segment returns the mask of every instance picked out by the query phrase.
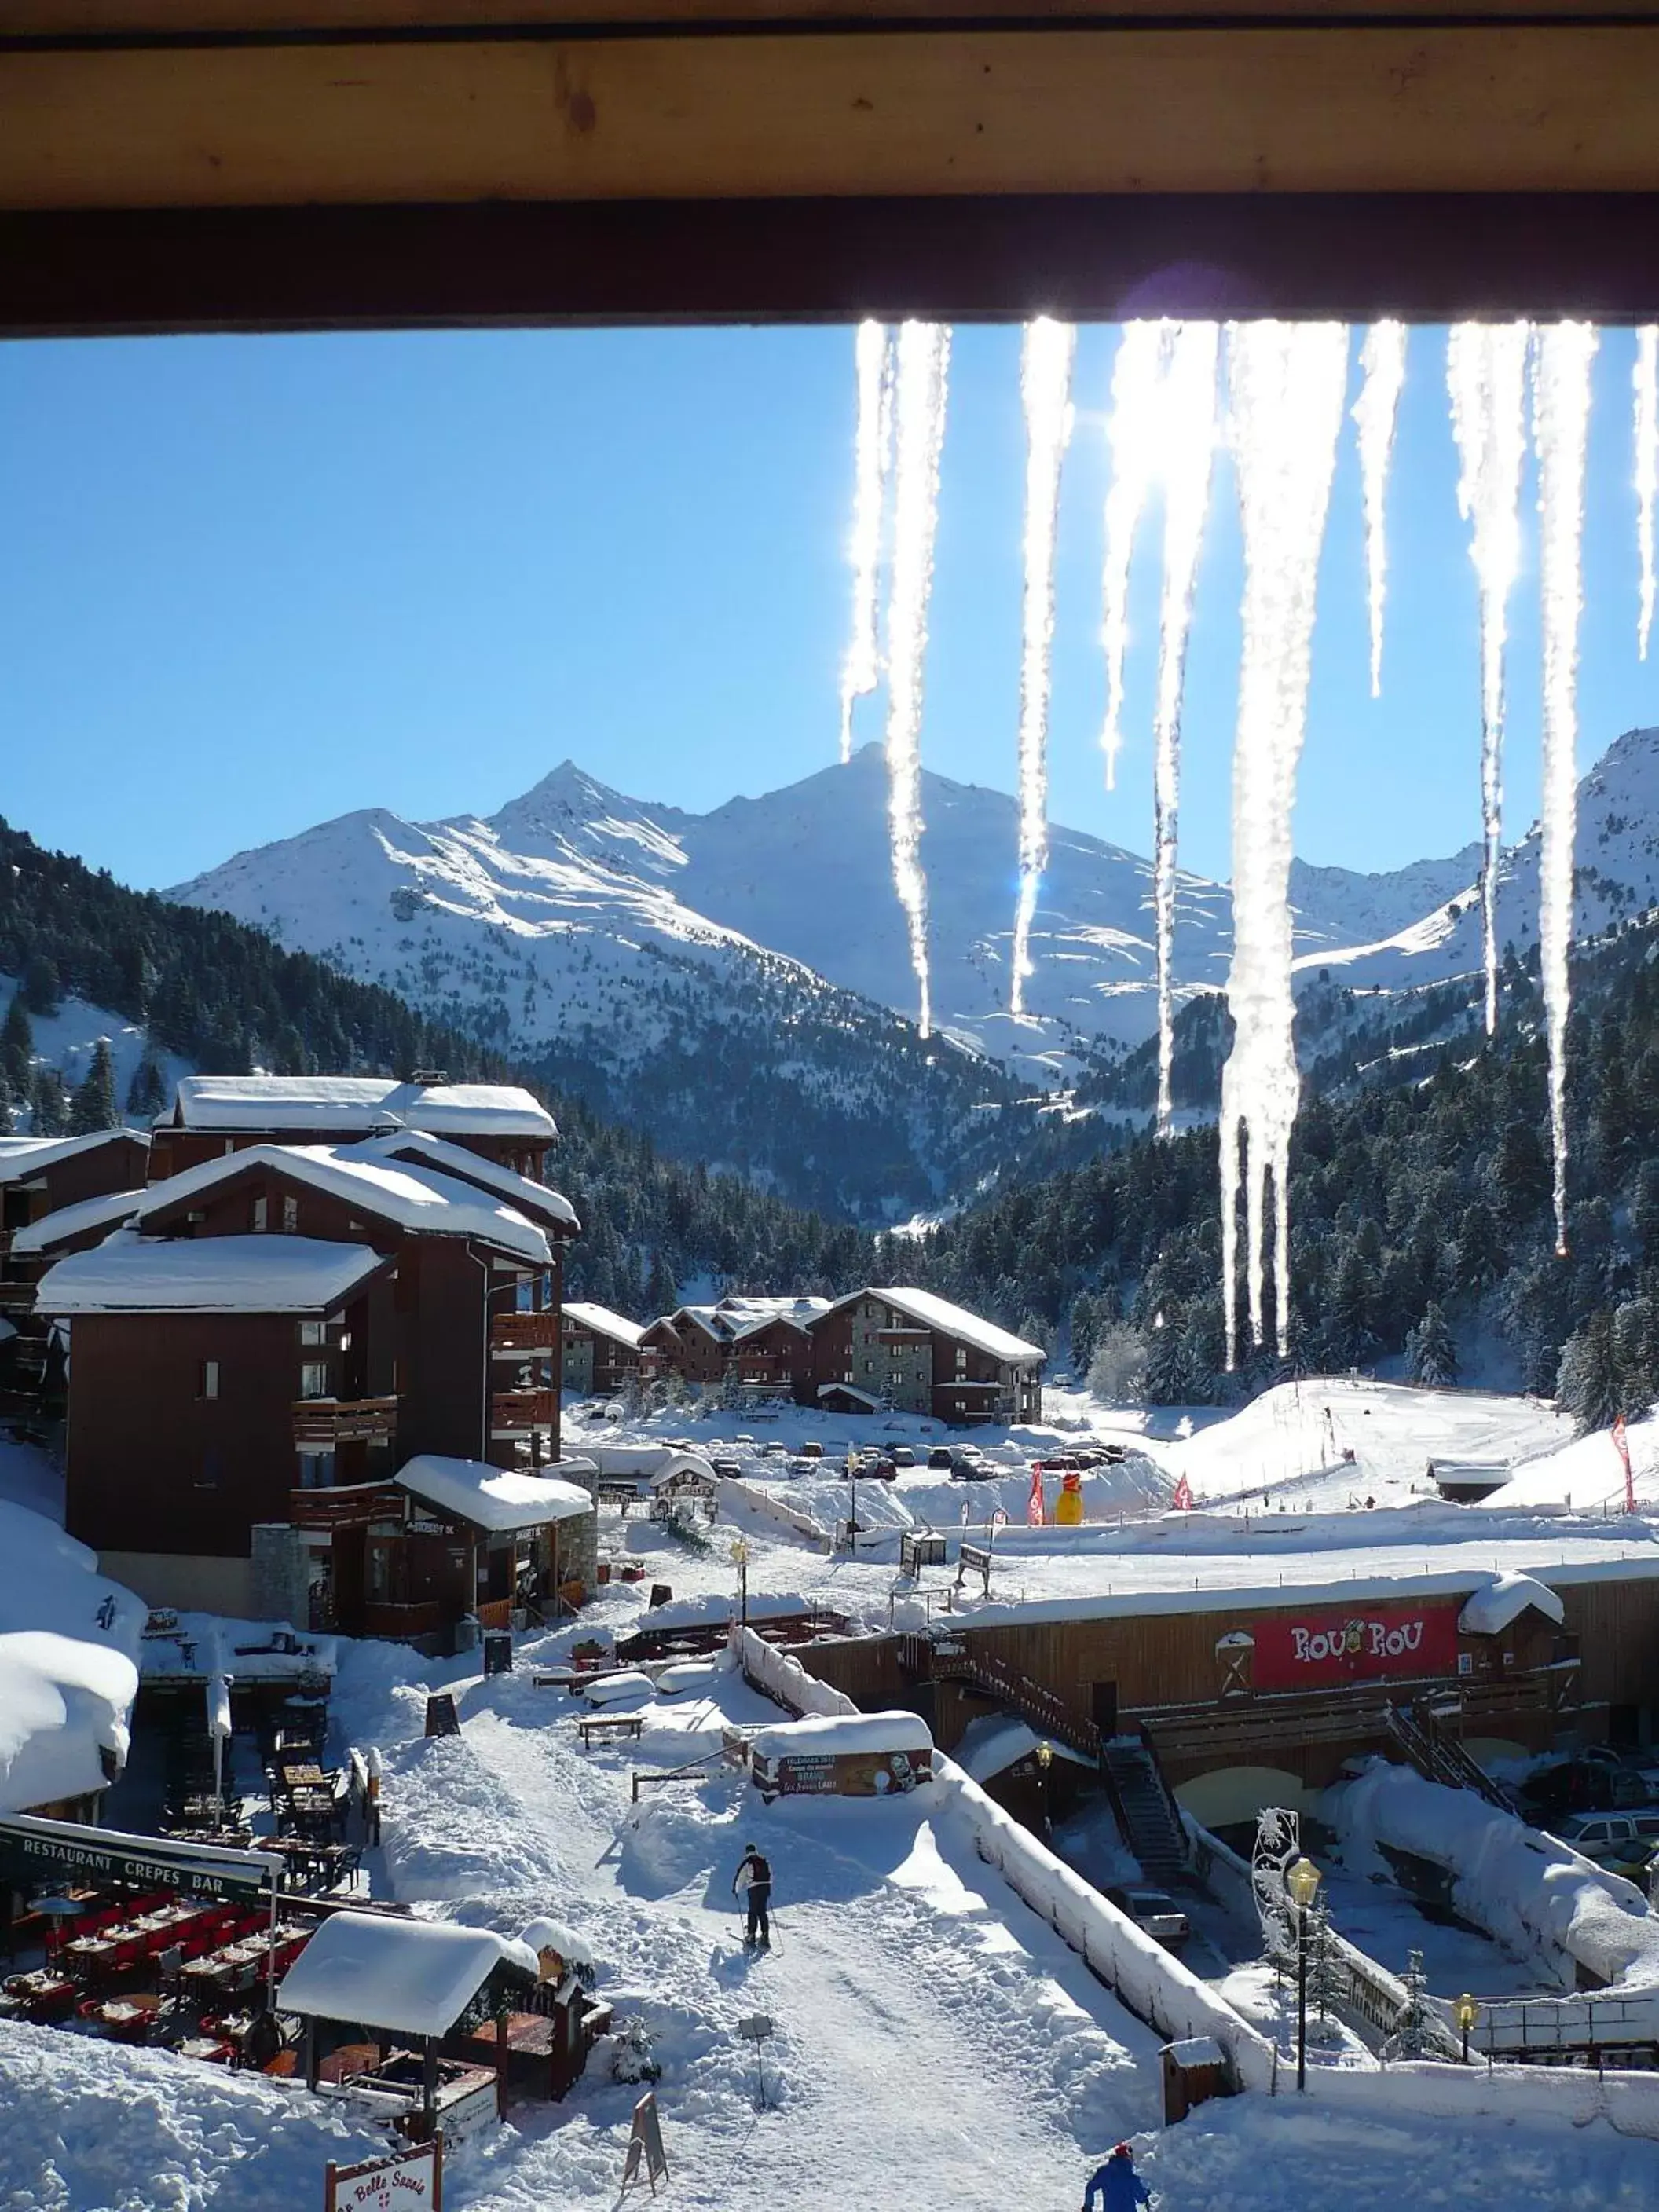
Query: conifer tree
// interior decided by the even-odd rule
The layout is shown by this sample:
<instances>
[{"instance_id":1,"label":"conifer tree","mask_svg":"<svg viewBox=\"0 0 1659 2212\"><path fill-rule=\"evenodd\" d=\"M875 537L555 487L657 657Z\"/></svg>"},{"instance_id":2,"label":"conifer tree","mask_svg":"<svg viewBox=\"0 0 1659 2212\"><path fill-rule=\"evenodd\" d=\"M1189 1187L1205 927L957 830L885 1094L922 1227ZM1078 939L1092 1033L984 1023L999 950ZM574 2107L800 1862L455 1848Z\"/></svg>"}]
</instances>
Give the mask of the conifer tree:
<instances>
[{"instance_id":1,"label":"conifer tree","mask_svg":"<svg viewBox=\"0 0 1659 2212\"><path fill-rule=\"evenodd\" d=\"M96 1042L87 1074L75 1091L70 1107L68 1127L70 1134L88 1134L119 1126L120 1117L116 1107L113 1066L108 1041L101 1038Z\"/></svg>"},{"instance_id":2,"label":"conifer tree","mask_svg":"<svg viewBox=\"0 0 1659 2212\"><path fill-rule=\"evenodd\" d=\"M0 1024L0 1066L13 1097L21 1103L28 1097L32 1084L33 1050L32 1026L21 993L13 995L3 1024Z\"/></svg>"},{"instance_id":3,"label":"conifer tree","mask_svg":"<svg viewBox=\"0 0 1659 2212\"><path fill-rule=\"evenodd\" d=\"M61 1075L56 1068L43 1065L35 1070L30 1092L33 1133L39 1136L57 1137L65 1133L68 1115L68 1103Z\"/></svg>"},{"instance_id":4,"label":"conifer tree","mask_svg":"<svg viewBox=\"0 0 1659 2212\"><path fill-rule=\"evenodd\" d=\"M1431 1299L1425 1309L1421 1321L1407 1340L1407 1374L1412 1382L1428 1388L1445 1388L1456 1382L1457 1358L1451 1331L1441 1306Z\"/></svg>"}]
</instances>

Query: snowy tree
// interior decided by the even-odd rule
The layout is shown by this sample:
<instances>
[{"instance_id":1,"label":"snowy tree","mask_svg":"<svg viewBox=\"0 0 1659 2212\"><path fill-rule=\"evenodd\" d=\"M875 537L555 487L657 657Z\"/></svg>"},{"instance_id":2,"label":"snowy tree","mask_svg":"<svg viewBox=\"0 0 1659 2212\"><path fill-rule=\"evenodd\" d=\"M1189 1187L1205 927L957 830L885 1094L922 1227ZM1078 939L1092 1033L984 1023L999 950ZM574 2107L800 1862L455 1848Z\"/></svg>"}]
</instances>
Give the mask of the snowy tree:
<instances>
[{"instance_id":1,"label":"snowy tree","mask_svg":"<svg viewBox=\"0 0 1659 2212\"><path fill-rule=\"evenodd\" d=\"M1407 1336L1406 1350L1407 1374L1412 1382L1430 1388L1447 1388L1456 1382L1458 1363L1452 1334L1440 1304L1431 1300L1418 1327Z\"/></svg>"},{"instance_id":2,"label":"snowy tree","mask_svg":"<svg viewBox=\"0 0 1659 2212\"><path fill-rule=\"evenodd\" d=\"M20 1105L28 1098L32 1085L33 1057L33 1030L20 992L12 998L3 1024L0 1024L0 1073L3 1073L12 1097Z\"/></svg>"},{"instance_id":3,"label":"snowy tree","mask_svg":"<svg viewBox=\"0 0 1659 2212\"><path fill-rule=\"evenodd\" d=\"M1145 1382L1146 1401L1154 1405L1182 1405L1193 1403L1194 1380L1188 1355L1184 1316L1176 1308L1159 1317L1147 1340Z\"/></svg>"},{"instance_id":4,"label":"snowy tree","mask_svg":"<svg viewBox=\"0 0 1659 2212\"><path fill-rule=\"evenodd\" d=\"M59 971L54 961L44 954L35 954L25 963L17 995L28 1012L46 1018L58 1012L64 994Z\"/></svg>"},{"instance_id":5,"label":"snowy tree","mask_svg":"<svg viewBox=\"0 0 1659 2212\"><path fill-rule=\"evenodd\" d=\"M1082 1378L1088 1375L1099 1337L1101 1325L1097 1315L1096 1303L1091 1294L1081 1291L1073 1301L1068 1318L1071 1366L1075 1377Z\"/></svg>"},{"instance_id":6,"label":"snowy tree","mask_svg":"<svg viewBox=\"0 0 1659 2212\"><path fill-rule=\"evenodd\" d=\"M1431 2034L1424 1954L1419 1949L1408 1952L1407 1972L1403 1977L1406 1996L1393 2032L1382 2045L1382 2055L1387 2058L1422 2057L1429 2045Z\"/></svg>"},{"instance_id":7,"label":"snowy tree","mask_svg":"<svg viewBox=\"0 0 1659 2212\"><path fill-rule=\"evenodd\" d=\"M70 1105L69 1128L70 1134L88 1134L119 1126L120 1119L115 1102L113 1066L108 1041L100 1038L95 1044L87 1075L76 1089Z\"/></svg>"},{"instance_id":8,"label":"snowy tree","mask_svg":"<svg viewBox=\"0 0 1659 2212\"><path fill-rule=\"evenodd\" d=\"M161 1071L153 1058L146 1052L135 1070L126 1094L126 1112L138 1120L149 1121L163 1111L167 1103L165 1084Z\"/></svg>"},{"instance_id":9,"label":"snowy tree","mask_svg":"<svg viewBox=\"0 0 1659 2212\"><path fill-rule=\"evenodd\" d=\"M1106 1403L1116 1405L1139 1404L1144 1399L1146 1388L1146 1346L1143 1337L1129 1325L1120 1322L1109 1324L1102 1334L1089 1365L1087 1378L1090 1389Z\"/></svg>"},{"instance_id":10,"label":"snowy tree","mask_svg":"<svg viewBox=\"0 0 1659 2212\"><path fill-rule=\"evenodd\" d=\"M60 1136L65 1133L68 1116L68 1103L61 1075L56 1068L43 1066L35 1071L30 1093L33 1133L39 1136Z\"/></svg>"},{"instance_id":11,"label":"snowy tree","mask_svg":"<svg viewBox=\"0 0 1659 2212\"><path fill-rule=\"evenodd\" d=\"M3 1066L0 1066L0 1138L10 1134L13 1129L10 1087Z\"/></svg>"},{"instance_id":12,"label":"snowy tree","mask_svg":"<svg viewBox=\"0 0 1659 2212\"><path fill-rule=\"evenodd\" d=\"M1609 1426L1620 1410L1621 1393L1611 1313L1599 1309L1569 1339L1562 1352L1557 1382L1557 1401L1559 1410L1571 1417L1581 1434Z\"/></svg>"},{"instance_id":13,"label":"snowy tree","mask_svg":"<svg viewBox=\"0 0 1659 2212\"><path fill-rule=\"evenodd\" d=\"M1310 1910L1308 1918L1308 1960L1307 1999L1310 2009L1316 2014L1322 2040L1329 2036L1336 2026L1337 2008L1346 1991L1347 1978L1331 1924L1328 1901L1320 1898Z\"/></svg>"}]
</instances>

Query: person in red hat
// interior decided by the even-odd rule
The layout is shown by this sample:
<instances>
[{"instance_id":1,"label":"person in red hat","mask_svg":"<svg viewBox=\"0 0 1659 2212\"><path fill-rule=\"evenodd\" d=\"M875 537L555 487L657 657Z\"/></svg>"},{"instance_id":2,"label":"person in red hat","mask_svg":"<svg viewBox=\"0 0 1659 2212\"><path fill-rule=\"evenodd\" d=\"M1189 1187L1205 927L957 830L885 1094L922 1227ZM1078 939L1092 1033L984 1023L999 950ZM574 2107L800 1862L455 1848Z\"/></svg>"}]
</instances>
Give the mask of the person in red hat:
<instances>
[{"instance_id":1,"label":"person in red hat","mask_svg":"<svg viewBox=\"0 0 1659 2212\"><path fill-rule=\"evenodd\" d=\"M1082 2212L1094 2212L1097 2202L1101 2212L1134 2212L1150 2203L1150 2193L1134 2169L1131 2146L1121 2142L1088 2182Z\"/></svg>"}]
</instances>

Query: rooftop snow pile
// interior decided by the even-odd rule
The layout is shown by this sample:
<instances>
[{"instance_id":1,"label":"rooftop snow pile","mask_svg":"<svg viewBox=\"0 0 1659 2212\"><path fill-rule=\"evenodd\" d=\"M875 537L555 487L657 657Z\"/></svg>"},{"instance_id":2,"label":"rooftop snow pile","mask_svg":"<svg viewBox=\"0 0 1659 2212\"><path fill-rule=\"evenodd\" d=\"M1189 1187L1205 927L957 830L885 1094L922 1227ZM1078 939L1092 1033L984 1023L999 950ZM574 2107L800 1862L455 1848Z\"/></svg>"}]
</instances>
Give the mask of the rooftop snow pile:
<instances>
[{"instance_id":1,"label":"rooftop snow pile","mask_svg":"<svg viewBox=\"0 0 1659 2212\"><path fill-rule=\"evenodd\" d=\"M407 1131L394 1135L372 1138L350 1151L368 1158L398 1158L421 1164L505 1197L512 1205L535 1216L546 1216L574 1232L580 1226L574 1209L563 1195L542 1183L486 1158L460 1145L418 1131Z\"/></svg>"},{"instance_id":2,"label":"rooftop snow pile","mask_svg":"<svg viewBox=\"0 0 1659 2212\"><path fill-rule=\"evenodd\" d=\"M486 1463L422 1454L398 1470L395 1481L447 1514L487 1529L503 1532L577 1518L593 1510L594 1500L589 1490L552 1474L536 1475L500 1469ZM579 1473L585 1470L581 1461L558 1463Z\"/></svg>"},{"instance_id":3,"label":"rooftop snow pile","mask_svg":"<svg viewBox=\"0 0 1659 2212\"><path fill-rule=\"evenodd\" d=\"M913 1712L898 1711L877 1713L816 1717L763 1729L750 1740L752 1754L762 1759L830 1757L869 1753L932 1753L934 1746L928 1725Z\"/></svg>"},{"instance_id":4,"label":"rooftop snow pile","mask_svg":"<svg viewBox=\"0 0 1659 2212\"><path fill-rule=\"evenodd\" d=\"M1458 1625L1460 1633L1492 1635L1499 1633L1530 1607L1535 1608L1559 1626L1565 1620L1565 1607L1562 1599L1542 1582L1524 1572L1512 1570L1497 1575L1486 1589L1474 1592L1460 1612Z\"/></svg>"},{"instance_id":5,"label":"rooftop snow pile","mask_svg":"<svg viewBox=\"0 0 1659 2212\"><path fill-rule=\"evenodd\" d=\"M149 1146L149 1134L119 1127L69 1138L0 1137L0 1183L29 1181L61 1162L118 1139Z\"/></svg>"},{"instance_id":6,"label":"rooftop snow pile","mask_svg":"<svg viewBox=\"0 0 1659 2212\"><path fill-rule=\"evenodd\" d=\"M447 2033L492 1972L504 1962L535 1981L539 1971L536 1954L527 1944L489 1931L434 1922L386 1918L347 1911L332 1915L313 1936L277 1990L283 2011L415 2036L440 2037Z\"/></svg>"},{"instance_id":7,"label":"rooftop snow pile","mask_svg":"<svg viewBox=\"0 0 1659 2212\"><path fill-rule=\"evenodd\" d=\"M20 1255L44 1252L90 1231L123 1223L133 1214L146 1194L143 1188L95 1196L55 1210L13 1233L12 1253Z\"/></svg>"},{"instance_id":8,"label":"rooftop snow pile","mask_svg":"<svg viewBox=\"0 0 1659 2212\"><path fill-rule=\"evenodd\" d=\"M955 1751L956 1762L977 1783L983 1784L1033 1753L1041 1739L1027 1723L1013 1715L999 1713L982 1716L969 1723ZM1093 1763L1060 1742L1053 1741L1050 1747L1056 1756L1085 1767Z\"/></svg>"},{"instance_id":9,"label":"rooftop snow pile","mask_svg":"<svg viewBox=\"0 0 1659 2212\"><path fill-rule=\"evenodd\" d=\"M1041 1346L1024 1341L979 1316L927 1291L910 1288L875 1287L853 1294L854 1299L867 1297L884 1302L922 1327L958 1339L994 1359L1004 1362L1046 1361L1047 1355Z\"/></svg>"},{"instance_id":10,"label":"rooftop snow pile","mask_svg":"<svg viewBox=\"0 0 1659 2212\"><path fill-rule=\"evenodd\" d=\"M1454 1873L1453 1903L1465 1917L1523 1955L1536 1952L1579 1961L1603 1982L1627 1986L1659 1984L1659 1921L1649 1914L1645 1898L1635 1884L1600 1869L1552 1837L1536 1832L1513 1816L1496 1810L1474 1793L1430 1783L1408 1768L1377 1759L1357 1779L1328 1792L1328 1815L1345 1841L1368 1850L1382 1844L1419 1856Z\"/></svg>"},{"instance_id":11,"label":"rooftop snow pile","mask_svg":"<svg viewBox=\"0 0 1659 2212\"><path fill-rule=\"evenodd\" d=\"M563 1316L579 1327L637 1348L645 1328L594 1303L566 1301L562 1308Z\"/></svg>"},{"instance_id":12,"label":"rooftop snow pile","mask_svg":"<svg viewBox=\"0 0 1659 2212\"><path fill-rule=\"evenodd\" d=\"M93 1249L68 1255L50 1269L39 1286L38 1303L42 1311L58 1315L109 1311L221 1311L327 1314L385 1262L371 1248L297 1237L253 1234L198 1239L145 1238L131 1229L121 1229Z\"/></svg>"},{"instance_id":13,"label":"rooftop snow pile","mask_svg":"<svg viewBox=\"0 0 1659 2212\"><path fill-rule=\"evenodd\" d=\"M134 1594L98 1575L95 1556L43 1516L0 1502L0 1813L26 1810L100 1790L110 1780L103 1754L124 1764L128 1746L128 1716L137 1686L137 1655L147 1608Z\"/></svg>"},{"instance_id":14,"label":"rooftop snow pile","mask_svg":"<svg viewBox=\"0 0 1659 2212\"><path fill-rule=\"evenodd\" d=\"M477 1085L423 1085L380 1077L195 1076L184 1077L178 1082L173 1120L179 1126L207 1130L328 1129L361 1128L365 1134L396 1127L410 1127L439 1136L472 1135L553 1144L558 1133L553 1118L529 1091L520 1087Z\"/></svg>"}]
</instances>

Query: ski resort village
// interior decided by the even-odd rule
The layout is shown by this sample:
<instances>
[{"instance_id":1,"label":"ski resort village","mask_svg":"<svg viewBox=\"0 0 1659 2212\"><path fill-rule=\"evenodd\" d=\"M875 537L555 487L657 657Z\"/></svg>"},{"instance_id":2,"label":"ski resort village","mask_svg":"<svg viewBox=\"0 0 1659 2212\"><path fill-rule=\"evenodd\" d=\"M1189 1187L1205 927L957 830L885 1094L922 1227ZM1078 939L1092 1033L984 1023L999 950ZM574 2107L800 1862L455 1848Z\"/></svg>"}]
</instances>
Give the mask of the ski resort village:
<instances>
[{"instance_id":1,"label":"ski resort village","mask_svg":"<svg viewBox=\"0 0 1659 2212\"><path fill-rule=\"evenodd\" d=\"M151 1128L3 1140L0 1878L8 1958L0 2000L0 2177L14 2204L275 2208L380 2201L553 2208L613 2203L636 2186L690 2206L1072 2204L1098 2167L1201 2209L1313 2204L1340 2160L1346 2194L1379 2206L1405 2188L1550 2207L1650 2205L1659 2170L1659 1428L1584 1434L1539 1400L1307 1375L1228 1414L1112 1409L1016 1336L932 1292L877 1283L842 1297L724 1297L641 1323L561 1293L564 1260L589 1229L557 1188L557 1129L527 1091L416 1079L184 1078Z\"/></svg>"}]
</instances>

